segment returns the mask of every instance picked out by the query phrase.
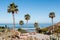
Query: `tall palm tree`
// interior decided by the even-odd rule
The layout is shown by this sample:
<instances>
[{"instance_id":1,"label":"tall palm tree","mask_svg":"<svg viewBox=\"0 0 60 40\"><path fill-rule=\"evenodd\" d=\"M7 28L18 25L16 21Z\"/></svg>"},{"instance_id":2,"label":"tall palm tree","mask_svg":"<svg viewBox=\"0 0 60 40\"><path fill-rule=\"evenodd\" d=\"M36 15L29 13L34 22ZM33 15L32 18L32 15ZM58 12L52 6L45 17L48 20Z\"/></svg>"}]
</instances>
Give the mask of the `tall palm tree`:
<instances>
[{"instance_id":1,"label":"tall palm tree","mask_svg":"<svg viewBox=\"0 0 60 40\"><path fill-rule=\"evenodd\" d=\"M28 24L28 20L30 20L30 16L31 15L27 14L23 17L25 17L25 20L27 20L27 23L25 24Z\"/></svg>"},{"instance_id":2,"label":"tall palm tree","mask_svg":"<svg viewBox=\"0 0 60 40\"><path fill-rule=\"evenodd\" d=\"M52 26L53 24L53 18L55 17L55 13L54 12L50 12L49 17L50 18L52 19ZM54 30L54 25L53 27L53 32Z\"/></svg>"},{"instance_id":3,"label":"tall palm tree","mask_svg":"<svg viewBox=\"0 0 60 40\"><path fill-rule=\"evenodd\" d=\"M14 13L17 13L18 11L18 7L17 9L18 6L13 3L8 6L8 11L7 9L8 13L12 13L13 19L13 26L14 24L13 30L15 27L15 22Z\"/></svg>"},{"instance_id":4,"label":"tall palm tree","mask_svg":"<svg viewBox=\"0 0 60 40\"><path fill-rule=\"evenodd\" d=\"M23 20L20 20L19 23L21 26L21 28L24 23Z\"/></svg>"}]
</instances>

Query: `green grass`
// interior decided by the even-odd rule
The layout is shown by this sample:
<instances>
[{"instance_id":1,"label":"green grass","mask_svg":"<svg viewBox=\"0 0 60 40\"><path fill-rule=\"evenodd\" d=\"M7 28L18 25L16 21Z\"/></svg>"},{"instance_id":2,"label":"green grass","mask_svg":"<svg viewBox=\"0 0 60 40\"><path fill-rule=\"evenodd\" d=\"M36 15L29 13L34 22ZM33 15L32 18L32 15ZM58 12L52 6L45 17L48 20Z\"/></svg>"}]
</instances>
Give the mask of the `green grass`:
<instances>
[{"instance_id":1,"label":"green grass","mask_svg":"<svg viewBox=\"0 0 60 40\"><path fill-rule=\"evenodd\" d=\"M22 33L27 33L27 31L21 28L19 28L18 31Z\"/></svg>"},{"instance_id":2,"label":"green grass","mask_svg":"<svg viewBox=\"0 0 60 40\"><path fill-rule=\"evenodd\" d=\"M0 31L4 30L4 27L2 26L0 26Z\"/></svg>"},{"instance_id":3,"label":"green grass","mask_svg":"<svg viewBox=\"0 0 60 40\"><path fill-rule=\"evenodd\" d=\"M45 31L48 31L48 28L47 28L40 29L44 32Z\"/></svg>"}]
</instances>

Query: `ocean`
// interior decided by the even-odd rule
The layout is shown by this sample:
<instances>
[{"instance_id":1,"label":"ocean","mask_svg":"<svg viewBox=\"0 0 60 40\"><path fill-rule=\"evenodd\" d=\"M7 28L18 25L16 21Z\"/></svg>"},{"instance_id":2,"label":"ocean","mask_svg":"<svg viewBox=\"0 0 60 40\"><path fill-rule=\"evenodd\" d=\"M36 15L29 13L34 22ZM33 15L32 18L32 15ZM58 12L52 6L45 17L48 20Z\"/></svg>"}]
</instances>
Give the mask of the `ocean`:
<instances>
[{"instance_id":1,"label":"ocean","mask_svg":"<svg viewBox=\"0 0 60 40\"><path fill-rule=\"evenodd\" d=\"M16 26L16 29L21 28L29 32L31 32L35 31L34 28L35 30L34 25L35 24L29 24L25 25L27 24L22 25L22 27L18 24L14 25ZM50 23L42 23L38 25L40 26L38 27L43 28L48 27L52 24ZM0 26L4 26L7 25L7 27L12 28L13 26L13 24L0 24Z\"/></svg>"}]
</instances>

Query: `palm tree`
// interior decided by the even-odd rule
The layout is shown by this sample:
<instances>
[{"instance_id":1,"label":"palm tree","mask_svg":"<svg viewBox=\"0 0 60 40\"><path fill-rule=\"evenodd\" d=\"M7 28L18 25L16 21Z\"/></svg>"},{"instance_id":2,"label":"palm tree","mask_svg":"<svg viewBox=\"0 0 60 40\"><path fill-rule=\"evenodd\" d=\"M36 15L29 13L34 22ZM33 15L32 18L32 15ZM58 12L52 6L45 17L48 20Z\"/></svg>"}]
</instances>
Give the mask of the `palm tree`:
<instances>
[{"instance_id":1,"label":"palm tree","mask_svg":"<svg viewBox=\"0 0 60 40\"><path fill-rule=\"evenodd\" d=\"M21 28L24 23L22 20L21 20L20 19L19 23L21 26Z\"/></svg>"},{"instance_id":2,"label":"palm tree","mask_svg":"<svg viewBox=\"0 0 60 40\"><path fill-rule=\"evenodd\" d=\"M13 3L8 6L8 11L7 9L8 13L12 13L13 19L13 26L14 24L13 30L15 27L15 22L14 13L17 13L18 11L17 5L16 5Z\"/></svg>"},{"instance_id":3,"label":"palm tree","mask_svg":"<svg viewBox=\"0 0 60 40\"><path fill-rule=\"evenodd\" d=\"M40 30L38 22L35 22L34 25L36 32L38 32L38 34Z\"/></svg>"},{"instance_id":4,"label":"palm tree","mask_svg":"<svg viewBox=\"0 0 60 40\"><path fill-rule=\"evenodd\" d=\"M25 17L25 20L27 20L27 23L25 24L28 24L28 20L30 20L30 16L31 15L27 14L23 17Z\"/></svg>"},{"instance_id":5,"label":"palm tree","mask_svg":"<svg viewBox=\"0 0 60 40\"><path fill-rule=\"evenodd\" d=\"M49 17L50 18L52 19L52 26L53 24L53 18L55 17L55 13L54 12L50 12ZM53 32L54 30L54 25L53 27Z\"/></svg>"},{"instance_id":6,"label":"palm tree","mask_svg":"<svg viewBox=\"0 0 60 40\"><path fill-rule=\"evenodd\" d=\"M34 25L35 28L38 28L39 24L38 26L38 22L35 22Z\"/></svg>"}]
</instances>

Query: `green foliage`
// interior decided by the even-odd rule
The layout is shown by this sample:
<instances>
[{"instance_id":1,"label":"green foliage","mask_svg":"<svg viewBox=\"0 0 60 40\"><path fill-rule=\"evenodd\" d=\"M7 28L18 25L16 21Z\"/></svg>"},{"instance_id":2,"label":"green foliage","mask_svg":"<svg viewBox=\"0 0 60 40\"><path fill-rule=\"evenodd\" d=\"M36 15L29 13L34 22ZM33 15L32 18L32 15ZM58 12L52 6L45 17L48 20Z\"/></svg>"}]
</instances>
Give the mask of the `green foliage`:
<instances>
[{"instance_id":1,"label":"green foliage","mask_svg":"<svg viewBox=\"0 0 60 40\"><path fill-rule=\"evenodd\" d=\"M35 29L37 33L42 33L43 31L43 33L48 31L48 28L42 28L44 29L37 28Z\"/></svg>"},{"instance_id":2,"label":"green foliage","mask_svg":"<svg viewBox=\"0 0 60 40\"><path fill-rule=\"evenodd\" d=\"M21 19L19 22L20 25L23 25L24 23Z\"/></svg>"},{"instance_id":3,"label":"green foliage","mask_svg":"<svg viewBox=\"0 0 60 40\"><path fill-rule=\"evenodd\" d=\"M30 20L30 16L31 15L27 14L23 17L25 17L25 20Z\"/></svg>"},{"instance_id":4,"label":"green foliage","mask_svg":"<svg viewBox=\"0 0 60 40\"><path fill-rule=\"evenodd\" d=\"M35 22L34 25L35 28L39 28L37 27L39 26L37 22Z\"/></svg>"},{"instance_id":5,"label":"green foliage","mask_svg":"<svg viewBox=\"0 0 60 40\"><path fill-rule=\"evenodd\" d=\"M48 30L48 28L42 28L44 29L37 28L35 29L37 33L47 32Z\"/></svg>"},{"instance_id":6,"label":"green foliage","mask_svg":"<svg viewBox=\"0 0 60 40\"><path fill-rule=\"evenodd\" d=\"M14 14L15 12L16 14L18 10L17 5L16 5L13 3L8 6L8 11L7 9L8 12Z\"/></svg>"},{"instance_id":7,"label":"green foliage","mask_svg":"<svg viewBox=\"0 0 60 40\"><path fill-rule=\"evenodd\" d=\"M49 16L50 18L54 18L55 17L55 13L54 12L50 12Z\"/></svg>"},{"instance_id":8,"label":"green foliage","mask_svg":"<svg viewBox=\"0 0 60 40\"><path fill-rule=\"evenodd\" d=\"M0 32L4 31L5 27L1 26L0 27Z\"/></svg>"},{"instance_id":9,"label":"green foliage","mask_svg":"<svg viewBox=\"0 0 60 40\"><path fill-rule=\"evenodd\" d=\"M37 33L42 33L42 30L39 28L37 28L35 29Z\"/></svg>"},{"instance_id":10,"label":"green foliage","mask_svg":"<svg viewBox=\"0 0 60 40\"><path fill-rule=\"evenodd\" d=\"M44 32L48 31L48 28L47 28L40 29Z\"/></svg>"},{"instance_id":11,"label":"green foliage","mask_svg":"<svg viewBox=\"0 0 60 40\"><path fill-rule=\"evenodd\" d=\"M27 33L27 31L23 29L19 28L18 31L22 33Z\"/></svg>"},{"instance_id":12,"label":"green foliage","mask_svg":"<svg viewBox=\"0 0 60 40\"><path fill-rule=\"evenodd\" d=\"M39 26L38 22L35 22L34 25L35 29L37 33L41 33L42 31L39 27Z\"/></svg>"},{"instance_id":13,"label":"green foliage","mask_svg":"<svg viewBox=\"0 0 60 40\"><path fill-rule=\"evenodd\" d=\"M43 28L42 31L47 31L48 29L47 28Z\"/></svg>"},{"instance_id":14,"label":"green foliage","mask_svg":"<svg viewBox=\"0 0 60 40\"><path fill-rule=\"evenodd\" d=\"M4 29L6 27L0 26L0 29Z\"/></svg>"}]
</instances>

